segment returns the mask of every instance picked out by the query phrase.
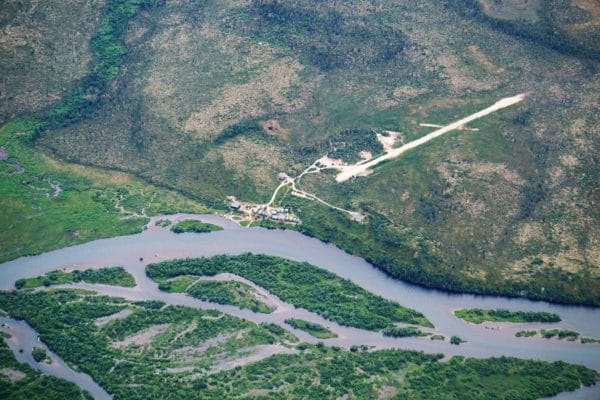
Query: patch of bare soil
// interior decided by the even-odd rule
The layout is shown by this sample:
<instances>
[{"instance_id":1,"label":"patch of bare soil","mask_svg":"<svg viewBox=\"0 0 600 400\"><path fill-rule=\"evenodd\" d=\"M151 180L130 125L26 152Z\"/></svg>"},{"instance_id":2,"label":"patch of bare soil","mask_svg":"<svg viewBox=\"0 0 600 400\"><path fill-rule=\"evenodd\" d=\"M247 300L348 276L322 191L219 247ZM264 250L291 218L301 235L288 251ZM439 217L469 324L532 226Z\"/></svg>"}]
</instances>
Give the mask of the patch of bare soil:
<instances>
[{"instance_id":1,"label":"patch of bare soil","mask_svg":"<svg viewBox=\"0 0 600 400\"><path fill-rule=\"evenodd\" d=\"M215 373L221 371L226 370L256 362L276 354L293 354L298 352L297 350L286 347L279 344L273 345L261 345L242 349L232 357L228 355L223 355L216 360L210 373Z\"/></svg>"},{"instance_id":2,"label":"patch of bare soil","mask_svg":"<svg viewBox=\"0 0 600 400\"><path fill-rule=\"evenodd\" d=\"M21 371L16 370L9 368L2 368L4 369L0 369L0 374L4 376L9 380L12 382L15 382L25 378L26 374Z\"/></svg>"},{"instance_id":3,"label":"patch of bare soil","mask_svg":"<svg viewBox=\"0 0 600 400\"><path fill-rule=\"evenodd\" d=\"M586 22L573 24L567 26L567 30L569 30L572 34L576 34L581 33L578 31L589 29L600 26L600 1L596 0L572 0L572 5L581 9L587 12L590 16L590 20Z\"/></svg>"},{"instance_id":4,"label":"patch of bare soil","mask_svg":"<svg viewBox=\"0 0 600 400\"><path fill-rule=\"evenodd\" d=\"M480 3L485 13L492 17L501 19L514 20L521 19L533 22L538 19L538 12L541 5L541 0L479 0Z\"/></svg>"},{"instance_id":5,"label":"patch of bare soil","mask_svg":"<svg viewBox=\"0 0 600 400\"><path fill-rule=\"evenodd\" d=\"M491 62L489 58L479 46L473 45L468 46L468 51L471 56L487 73L496 74L501 73L505 70L503 68L499 68Z\"/></svg>"},{"instance_id":6,"label":"patch of bare soil","mask_svg":"<svg viewBox=\"0 0 600 400\"><path fill-rule=\"evenodd\" d=\"M288 139L289 135L289 131L282 128L278 120L276 119L269 119L261 122L261 126L262 126L266 133L279 137L286 139Z\"/></svg>"},{"instance_id":7,"label":"patch of bare soil","mask_svg":"<svg viewBox=\"0 0 600 400\"><path fill-rule=\"evenodd\" d=\"M128 337L121 341L116 341L111 344L112 347L119 348L124 348L130 345L143 346L149 344L153 338L160 334L165 332L169 328L170 324L158 324L141 331L134 335Z\"/></svg>"},{"instance_id":8,"label":"patch of bare soil","mask_svg":"<svg viewBox=\"0 0 600 400\"><path fill-rule=\"evenodd\" d=\"M124 309L114 314L99 318L94 321L94 323L97 327L101 327L107 324L112 321L120 319L123 319L127 317L133 313L133 311L129 309Z\"/></svg>"},{"instance_id":9,"label":"patch of bare soil","mask_svg":"<svg viewBox=\"0 0 600 400\"><path fill-rule=\"evenodd\" d=\"M380 400L385 400L393 398L396 394L398 390L394 387L388 386L383 386L378 392L377 399Z\"/></svg>"}]
</instances>

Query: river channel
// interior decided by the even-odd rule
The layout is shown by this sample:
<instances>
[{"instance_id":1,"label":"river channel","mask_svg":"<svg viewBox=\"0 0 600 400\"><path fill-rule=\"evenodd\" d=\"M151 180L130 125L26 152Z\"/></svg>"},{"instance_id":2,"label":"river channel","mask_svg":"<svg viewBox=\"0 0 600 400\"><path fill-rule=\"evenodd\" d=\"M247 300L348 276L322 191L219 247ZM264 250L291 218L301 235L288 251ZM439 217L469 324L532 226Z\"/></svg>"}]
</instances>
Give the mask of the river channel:
<instances>
[{"instance_id":1,"label":"river channel","mask_svg":"<svg viewBox=\"0 0 600 400\"><path fill-rule=\"evenodd\" d=\"M316 342L314 338L283 324L285 319L291 317L301 318L323 324L338 334L338 338L325 340L327 344L349 347L355 344L366 344L381 348L397 348L421 350L426 352L477 357L510 356L551 361L559 360L587 366L600 371L600 345L536 338L515 338L514 332L524 329L556 328L575 330L583 336L600 338L600 309L553 304L522 299L449 293L424 288L391 278L362 259L348 254L334 246L292 231L241 227L236 223L220 216L178 214L153 218L146 230L139 234L99 240L34 256L20 258L0 265L0 289L10 290L17 279L36 276L61 268L82 269L121 265L134 276L138 286L131 288L80 284L76 286L92 289L102 293L132 299L158 299L168 303L215 309L256 322L275 322L291 330L302 340ZM279 256L299 261L305 261L339 275L376 294L422 312L436 327L432 332L447 336L445 341L433 341L426 337L416 338L389 338L378 333L340 326L313 313L292 306L271 295L270 301L278 306L272 314L260 314L230 306L217 305L191 298L183 294L172 294L159 291L156 284L144 275L147 264L170 259L228 254L233 255L247 252ZM562 321L554 324L506 324L498 323L470 324L452 315L454 309L471 307L553 312L561 315ZM169 229L156 226L155 222L160 219L180 220L188 218L198 219L222 226L225 230L203 234L173 234ZM559 399L600 398L600 385L561 395ZM451 345L447 340L453 334L467 341L459 346ZM105 398L106 393L98 393L80 384L97 398ZM75 376L67 379L80 383L80 379Z\"/></svg>"}]
</instances>

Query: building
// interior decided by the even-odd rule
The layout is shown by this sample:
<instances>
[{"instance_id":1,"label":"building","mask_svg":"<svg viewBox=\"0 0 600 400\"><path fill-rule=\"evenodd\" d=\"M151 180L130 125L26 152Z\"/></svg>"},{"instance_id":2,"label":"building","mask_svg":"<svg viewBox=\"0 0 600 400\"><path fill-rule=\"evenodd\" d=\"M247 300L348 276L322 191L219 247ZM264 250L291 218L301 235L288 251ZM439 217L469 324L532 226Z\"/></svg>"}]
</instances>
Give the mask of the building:
<instances>
[{"instance_id":1,"label":"building","mask_svg":"<svg viewBox=\"0 0 600 400\"><path fill-rule=\"evenodd\" d=\"M359 223L364 221L365 216L362 214L358 212L352 212L351 215L352 220L355 222L359 222Z\"/></svg>"},{"instance_id":2,"label":"building","mask_svg":"<svg viewBox=\"0 0 600 400\"><path fill-rule=\"evenodd\" d=\"M236 210L240 210L241 206L240 202L234 201L230 203L229 207L232 209Z\"/></svg>"}]
</instances>

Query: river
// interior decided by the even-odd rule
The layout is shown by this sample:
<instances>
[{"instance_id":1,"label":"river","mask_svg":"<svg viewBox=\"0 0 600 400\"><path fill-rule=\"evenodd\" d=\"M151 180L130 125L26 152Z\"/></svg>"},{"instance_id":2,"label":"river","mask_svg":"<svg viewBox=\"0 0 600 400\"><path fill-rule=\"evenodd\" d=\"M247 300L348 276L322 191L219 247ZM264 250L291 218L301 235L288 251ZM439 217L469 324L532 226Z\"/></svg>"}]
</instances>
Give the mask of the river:
<instances>
[{"instance_id":1,"label":"river","mask_svg":"<svg viewBox=\"0 0 600 400\"><path fill-rule=\"evenodd\" d=\"M323 324L331 328L340 337L324 341L333 345L369 344L381 348L392 347L455 355L486 357L502 355L551 361L562 360L600 370L600 344L586 344L537 338L515 338L514 333L519 330L546 327L556 327L578 331L584 336L600 337L600 309L578 306L569 306L520 299L448 293L420 287L391 278L362 259L348 254L334 246L292 231L257 228L243 228L233 221L214 215L199 216L179 214L153 218L148 229L139 234L99 240L30 257L23 257L0 265L0 289L11 289L16 279L36 276L64 267L82 269L121 265L136 277L136 288L122 288L100 285L78 285L96 290L102 293L136 299L158 299L169 303L216 309L257 322L269 321L281 324L288 317L302 318ZM435 332L446 336L457 335L468 342L458 346L451 345L446 341L433 341L428 338L387 338L378 333L340 326L305 310L297 309L274 298L280 307L272 314L260 314L230 306L217 305L193 299L182 294L171 294L159 291L156 284L146 277L144 268L147 264L169 259L227 254L233 255L246 252L279 256L299 261L306 261L337 274L376 294L422 312L436 327ZM489 323L478 325L468 323L453 316L452 310L471 307L554 312L561 316L562 322L554 324L511 324ZM194 218L224 226L225 230L204 234L175 234L153 224L159 219L181 220L187 218ZM600 384L593 388L562 395L561 399L574 398L600 398ZM314 342L313 338L301 331L293 330L302 340ZM572 397L582 393L591 393L591 397Z\"/></svg>"}]
</instances>

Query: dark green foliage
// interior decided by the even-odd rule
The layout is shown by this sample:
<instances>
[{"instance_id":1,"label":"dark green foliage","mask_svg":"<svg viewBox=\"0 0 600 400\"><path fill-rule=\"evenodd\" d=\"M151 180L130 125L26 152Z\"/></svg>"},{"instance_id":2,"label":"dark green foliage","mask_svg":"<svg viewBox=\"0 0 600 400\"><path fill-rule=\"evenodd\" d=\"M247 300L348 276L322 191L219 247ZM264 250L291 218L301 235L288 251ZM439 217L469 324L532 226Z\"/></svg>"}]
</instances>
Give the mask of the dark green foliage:
<instances>
[{"instance_id":1,"label":"dark green foliage","mask_svg":"<svg viewBox=\"0 0 600 400\"><path fill-rule=\"evenodd\" d=\"M206 301L214 302L220 304L226 304L235 305L240 307L249 309L255 312L266 313L274 312L274 308L268 306L263 302L256 298L254 294L254 289L244 283L236 281L199 281L192 286L188 288L185 292L191 296ZM165 285L160 288L164 289Z\"/></svg>"},{"instance_id":2,"label":"dark green foliage","mask_svg":"<svg viewBox=\"0 0 600 400\"><path fill-rule=\"evenodd\" d=\"M560 322L561 318L556 313L540 312L512 311L504 309L494 309L496 310L474 308L476 309L461 309L454 312L456 316L470 322L479 324L485 321L510 322L518 323L531 322L540 322L547 323Z\"/></svg>"},{"instance_id":3,"label":"dark green foliage","mask_svg":"<svg viewBox=\"0 0 600 400\"><path fill-rule=\"evenodd\" d=\"M253 0L252 8L261 19L256 27L257 35L273 43L283 45L302 56L306 61L324 70L365 66L387 62L399 56L403 50L406 42L405 35L382 18L372 17L351 17L332 10L320 10L317 2L301 6L291 3L274 0Z\"/></svg>"},{"instance_id":4,"label":"dark green foliage","mask_svg":"<svg viewBox=\"0 0 600 400\"><path fill-rule=\"evenodd\" d=\"M39 332L43 340L59 355L72 365L89 374L118 400L134 400L166 398L173 400L207 400L246 398L261 390L266 398L281 399L335 399L346 395L361 399L376 399L383 385L395 388L400 399L443 399L452 398L495 399L500 394L510 393L510 399L535 399L593 384L599 376L591 369L559 362L551 363L510 358L470 359L455 357L449 362L440 362L441 354L430 355L414 351L386 350L369 352L364 348L348 351L335 347L305 344L298 346L299 354L270 356L258 362L203 376L192 371L186 376L168 370L178 362L176 350L200 344L203 340L225 334L234 334L234 338L228 345L235 351L243 342L247 344L275 343L283 329L267 324L257 325L216 312L170 306L160 311L153 308L138 309L127 318L112 321L101 329L94 324L96 318L109 315L130 306L121 299L98 296L81 296L73 291L58 291L52 292L0 292L0 307L14 317L23 318ZM50 379L34 385L22 380L15 385L0 377L0 397L10 399L80 399L73 386L61 387L61 397L55 396L53 391L61 381L43 377L32 371L36 379ZM111 347L111 341L118 340L157 324L168 324L179 328L166 332L147 345L124 348ZM0 342L0 366L18 369L11 364L9 351L3 352L4 344ZM193 322L196 329L176 339L176 332L181 332ZM237 337L237 333L250 330L249 336Z\"/></svg>"},{"instance_id":5,"label":"dark green foliage","mask_svg":"<svg viewBox=\"0 0 600 400\"><path fill-rule=\"evenodd\" d=\"M47 356L45 349L36 347L36 348L33 349L31 354L32 354L33 359L37 362L40 362L45 360Z\"/></svg>"},{"instance_id":6,"label":"dark green foliage","mask_svg":"<svg viewBox=\"0 0 600 400\"><path fill-rule=\"evenodd\" d=\"M450 343L454 345L460 345L460 344L465 342L464 340L457 336L452 336L450 339Z\"/></svg>"},{"instance_id":7,"label":"dark green foliage","mask_svg":"<svg viewBox=\"0 0 600 400\"><path fill-rule=\"evenodd\" d=\"M542 328L541 333L542 337L548 339L556 337L560 340L565 339L572 341L576 340L579 336L579 333L571 330L559 329L551 329L547 330Z\"/></svg>"},{"instance_id":8,"label":"dark green foliage","mask_svg":"<svg viewBox=\"0 0 600 400\"><path fill-rule=\"evenodd\" d=\"M44 125L38 127L34 136L38 137L45 128L55 128L68 125L87 116L92 112L94 107L106 90L107 85L118 75L120 67L127 52L126 48L122 41L122 37L129 21L141 8L154 5L157 0L106 0L103 12L103 21L99 29L93 36L90 44L95 60L94 69L83 81L80 87L72 94L64 99L47 113Z\"/></svg>"},{"instance_id":9,"label":"dark green foliage","mask_svg":"<svg viewBox=\"0 0 600 400\"><path fill-rule=\"evenodd\" d=\"M268 290L287 302L317 313L340 324L372 330L382 329L396 322L404 322L431 326L421 313L374 295L347 280L338 277L334 274L306 263L301 263L270 256L246 254L239 256L218 256L207 258L179 260L148 265L146 270L147 276L164 285L168 279L183 275L213 275L226 272L237 274Z\"/></svg>"},{"instance_id":10,"label":"dark green foliage","mask_svg":"<svg viewBox=\"0 0 600 400\"><path fill-rule=\"evenodd\" d=\"M334 338L338 336L326 328L318 324L303 320L299 319L295 319L286 319L284 322L295 328L302 330L317 338L324 339Z\"/></svg>"},{"instance_id":11,"label":"dark green foliage","mask_svg":"<svg viewBox=\"0 0 600 400\"><path fill-rule=\"evenodd\" d=\"M328 156L334 159L341 159L348 163L355 163L361 160L359 153L362 151L367 151L371 153L375 156L383 151L383 147L377 139L376 134L372 131L360 129L347 129L333 136L329 139L329 143Z\"/></svg>"},{"instance_id":12,"label":"dark green foliage","mask_svg":"<svg viewBox=\"0 0 600 400\"><path fill-rule=\"evenodd\" d=\"M195 232L196 233L205 233L215 231L223 230L223 228L216 225L195 220L184 220L179 222L175 225L171 227L171 231L175 233Z\"/></svg>"},{"instance_id":13,"label":"dark green foliage","mask_svg":"<svg viewBox=\"0 0 600 400\"><path fill-rule=\"evenodd\" d=\"M560 330L558 334L558 338L561 339L565 339L565 338L570 341L574 341L575 340L579 337L579 333L575 331L569 330Z\"/></svg>"},{"instance_id":14,"label":"dark green foliage","mask_svg":"<svg viewBox=\"0 0 600 400\"><path fill-rule=\"evenodd\" d=\"M48 286L58 284L76 283L81 281L92 284L102 284L127 287L134 287L136 283L134 277L130 274L122 267L108 267L110 268L90 269L82 271L78 270L70 272L65 272L58 270L50 272L45 275L34 278L20 279L15 282L16 289L31 288L42 286Z\"/></svg>"},{"instance_id":15,"label":"dark green foliage","mask_svg":"<svg viewBox=\"0 0 600 400\"><path fill-rule=\"evenodd\" d=\"M594 35L584 42L568 35L557 23L557 14L565 7L563 0L552 0L540 8L541 17L539 21L533 22L528 22L521 20L509 20L490 17L483 11L481 3L477 0L445 0L446 7L459 13L462 17L476 19L489 24L492 28L507 34L522 38L571 56L600 60L600 55L597 40L594 42Z\"/></svg>"},{"instance_id":16,"label":"dark green foliage","mask_svg":"<svg viewBox=\"0 0 600 400\"><path fill-rule=\"evenodd\" d=\"M205 341L223 335L231 335L232 339L206 353L201 360L207 368L211 365L209 358L222 352L234 353L238 348L277 343L278 335L247 321L211 310L203 310L171 306L161 309L153 308L141 308L145 303L138 302L136 307L124 302L120 299L102 296L80 295L74 290L57 290L49 292L16 291L0 293L0 308L7 311L13 318L26 320L40 335L42 341L67 362L85 372L119 400L126 400L146 398L174 398L189 399L191 384L186 385L186 391L173 397L173 393L178 393L181 383L177 376L167 373L166 369L172 361L171 352L186 346L197 346ZM125 348L111 347L111 341L118 341L151 327L164 324L174 328L172 332L168 330L163 334L165 339L158 338L150 343L146 353L143 346L132 345ZM120 311L127 307L133 307L133 313L127 317L115 320L100 328L95 323L97 318L108 316ZM176 335L191 326L195 329L176 339ZM143 393L137 389L141 383L144 387ZM0 373L0 391L3 383ZM39 394L44 392L37 389Z\"/></svg>"},{"instance_id":17,"label":"dark green foliage","mask_svg":"<svg viewBox=\"0 0 600 400\"><path fill-rule=\"evenodd\" d=\"M384 329L382 332L384 336L397 337L425 336L429 335L423 332L415 327L400 327L392 326Z\"/></svg>"},{"instance_id":18,"label":"dark green foliage","mask_svg":"<svg viewBox=\"0 0 600 400\"><path fill-rule=\"evenodd\" d=\"M225 129L214 139L215 144L222 144L229 140L241 135L245 136L254 135L260 135L264 132L262 128L257 121L251 120L236 124Z\"/></svg>"},{"instance_id":19,"label":"dark green foliage","mask_svg":"<svg viewBox=\"0 0 600 400\"><path fill-rule=\"evenodd\" d=\"M82 392L80 388L73 383L57 378L39 373L25 364L19 363L14 357L4 340L0 339L0 369L10 370L19 375L19 379L13 380L0 372L0 398L7 400L63 400L67 399L80 400L88 400L92 397L86 392ZM45 351L44 356L40 361L45 358Z\"/></svg>"},{"instance_id":20,"label":"dark green foliage","mask_svg":"<svg viewBox=\"0 0 600 400\"><path fill-rule=\"evenodd\" d=\"M532 330L522 330L515 333L516 338L517 337L531 337L536 336L537 332L538 331Z\"/></svg>"},{"instance_id":21,"label":"dark green foliage","mask_svg":"<svg viewBox=\"0 0 600 400\"><path fill-rule=\"evenodd\" d=\"M553 396L563 391L571 391L579 388L580 384L587 385L591 384L597 380L597 373L580 366L568 365L563 362L556 362L552 363L533 361L504 357L481 360L472 358L454 357L451 361L444 363L432 363L425 365L418 375L409 374L407 381L408 390L406 398L413 400L464 399L508 399L531 400Z\"/></svg>"}]
</instances>

